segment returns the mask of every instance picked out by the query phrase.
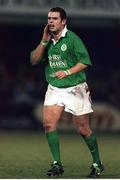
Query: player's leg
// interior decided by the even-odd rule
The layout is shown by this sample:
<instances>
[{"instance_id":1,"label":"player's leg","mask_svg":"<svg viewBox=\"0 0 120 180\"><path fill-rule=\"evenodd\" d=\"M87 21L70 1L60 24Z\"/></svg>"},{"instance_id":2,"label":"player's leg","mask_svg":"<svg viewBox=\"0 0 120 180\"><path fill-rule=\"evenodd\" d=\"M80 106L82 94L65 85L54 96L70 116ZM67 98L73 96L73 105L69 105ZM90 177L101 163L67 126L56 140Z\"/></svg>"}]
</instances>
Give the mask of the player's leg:
<instances>
[{"instance_id":1,"label":"player's leg","mask_svg":"<svg viewBox=\"0 0 120 180\"><path fill-rule=\"evenodd\" d=\"M96 136L92 131L90 127L89 120L89 114L85 114L87 115L75 116L73 116L73 120L78 132L79 133L81 134L87 145L92 155L93 161L92 170L89 175L89 177L95 177L99 176L99 175L104 169L104 168L101 162L99 152L97 140Z\"/></svg>"},{"instance_id":2,"label":"player's leg","mask_svg":"<svg viewBox=\"0 0 120 180\"><path fill-rule=\"evenodd\" d=\"M52 167L47 173L47 175L52 176L58 175L63 173L63 171L64 173L63 168L61 163L60 152L59 137L56 129L57 123L59 120L63 110L63 108L64 107L55 105L52 105L48 106L44 106L44 123L45 131L46 135L50 150L51 151L54 163L53 162Z\"/></svg>"}]
</instances>

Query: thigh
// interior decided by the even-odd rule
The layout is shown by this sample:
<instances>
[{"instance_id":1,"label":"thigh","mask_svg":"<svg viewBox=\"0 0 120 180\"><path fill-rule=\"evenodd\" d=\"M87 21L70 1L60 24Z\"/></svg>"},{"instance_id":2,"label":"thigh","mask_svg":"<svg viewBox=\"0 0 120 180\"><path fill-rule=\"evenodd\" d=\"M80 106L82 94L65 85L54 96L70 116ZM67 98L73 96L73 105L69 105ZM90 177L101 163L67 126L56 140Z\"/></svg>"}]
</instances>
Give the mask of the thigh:
<instances>
[{"instance_id":1,"label":"thigh","mask_svg":"<svg viewBox=\"0 0 120 180\"><path fill-rule=\"evenodd\" d=\"M44 123L51 123L56 124L60 118L62 113L64 109L64 107L62 106L54 105L50 105L48 106L44 106Z\"/></svg>"},{"instance_id":2,"label":"thigh","mask_svg":"<svg viewBox=\"0 0 120 180\"><path fill-rule=\"evenodd\" d=\"M89 118L89 114L85 114L87 115L75 116L73 116L73 121L75 125L77 130L81 135L88 136L92 133L92 131L90 127Z\"/></svg>"},{"instance_id":3,"label":"thigh","mask_svg":"<svg viewBox=\"0 0 120 180\"><path fill-rule=\"evenodd\" d=\"M89 114L85 114L87 115L75 116L74 115L72 116L73 122L76 126L82 125L87 126L89 126Z\"/></svg>"}]
</instances>

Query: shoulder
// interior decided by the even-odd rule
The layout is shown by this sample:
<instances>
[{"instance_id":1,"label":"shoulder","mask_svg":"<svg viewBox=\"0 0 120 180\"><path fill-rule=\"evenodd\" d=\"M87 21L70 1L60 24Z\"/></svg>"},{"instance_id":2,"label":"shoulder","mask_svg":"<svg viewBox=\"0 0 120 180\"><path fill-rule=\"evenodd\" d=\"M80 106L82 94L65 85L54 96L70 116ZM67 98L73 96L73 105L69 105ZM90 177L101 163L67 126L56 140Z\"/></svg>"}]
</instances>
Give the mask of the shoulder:
<instances>
[{"instance_id":1,"label":"shoulder","mask_svg":"<svg viewBox=\"0 0 120 180\"><path fill-rule=\"evenodd\" d=\"M80 38L77 34L70 30L68 30L67 33L67 37L72 38L76 38L80 39Z\"/></svg>"},{"instance_id":2,"label":"shoulder","mask_svg":"<svg viewBox=\"0 0 120 180\"><path fill-rule=\"evenodd\" d=\"M68 30L67 33L67 37L68 41L71 46L71 47L80 48L83 46L84 46L84 42L82 40L77 34L72 31Z\"/></svg>"},{"instance_id":3,"label":"shoulder","mask_svg":"<svg viewBox=\"0 0 120 180\"><path fill-rule=\"evenodd\" d=\"M77 42L81 43L82 42L82 38L81 40L80 36L77 35L77 34L70 30L68 30L67 33L67 38L71 40L69 41L76 43Z\"/></svg>"}]
</instances>

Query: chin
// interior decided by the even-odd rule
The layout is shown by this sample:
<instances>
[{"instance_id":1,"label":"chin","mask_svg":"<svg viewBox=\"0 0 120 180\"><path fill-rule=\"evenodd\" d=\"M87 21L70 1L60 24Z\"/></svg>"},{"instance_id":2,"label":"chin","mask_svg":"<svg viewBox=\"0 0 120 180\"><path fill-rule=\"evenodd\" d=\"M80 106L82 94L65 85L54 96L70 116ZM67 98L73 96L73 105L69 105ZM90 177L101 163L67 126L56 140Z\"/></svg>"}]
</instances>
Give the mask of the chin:
<instances>
[{"instance_id":1,"label":"chin","mask_svg":"<svg viewBox=\"0 0 120 180\"><path fill-rule=\"evenodd\" d=\"M53 33L57 32L55 30L51 29L49 30Z\"/></svg>"},{"instance_id":2,"label":"chin","mask_svg":"<svg viewBox=\"0 0 120 180\"><path fill-rule=\"evenodd\" d=\"M55 31L51 31L52 34L57 34L57 32Z\"/></svg>"}]
</instances>

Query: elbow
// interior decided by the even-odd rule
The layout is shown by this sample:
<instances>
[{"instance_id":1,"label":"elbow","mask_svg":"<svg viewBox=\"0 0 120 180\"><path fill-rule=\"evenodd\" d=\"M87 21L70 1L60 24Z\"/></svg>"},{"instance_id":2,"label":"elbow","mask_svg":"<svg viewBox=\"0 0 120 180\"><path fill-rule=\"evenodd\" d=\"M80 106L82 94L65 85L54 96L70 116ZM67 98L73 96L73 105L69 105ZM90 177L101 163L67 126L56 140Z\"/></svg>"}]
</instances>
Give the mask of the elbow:
<instances>
[{"instance_id":1,"label":"elbow","mask_svg":"<svg viewBox=\"0 0 120 180\"><path fill-rule=\"evenodd\" d=\"M84 64L84 68L87 68L89 66L86 64Z\"/></svg>"},{"instance_id":2,"label":"elbow","mask_svg":"<svg viewBox=\"0 0 120 180\"><path fill-rule=\"evenodd\" d=\"M34 53L34 52L33 50L30 54L30 62L32 65L36 65L37 64L39 60L38 59Z\"/></svg>"},{"instance_id":3,"label":"elbow","mask_svg":"<svg viewBox=\"0 0 120 180\"><path fill-rule=\"evenodd\" d=\"M37 63L38 62L31 61L31 65L36 65Z\"/></svg>"},{"instance_id":4,"label":"elbow","mask_svg":"<svg viewBox=\"0 0 120 180\"><path fill-rule=\"evenodd\" d=\"M88 67L88 64L81 64L82 68L85 69Z\"/></svg>"}]
</instances>

